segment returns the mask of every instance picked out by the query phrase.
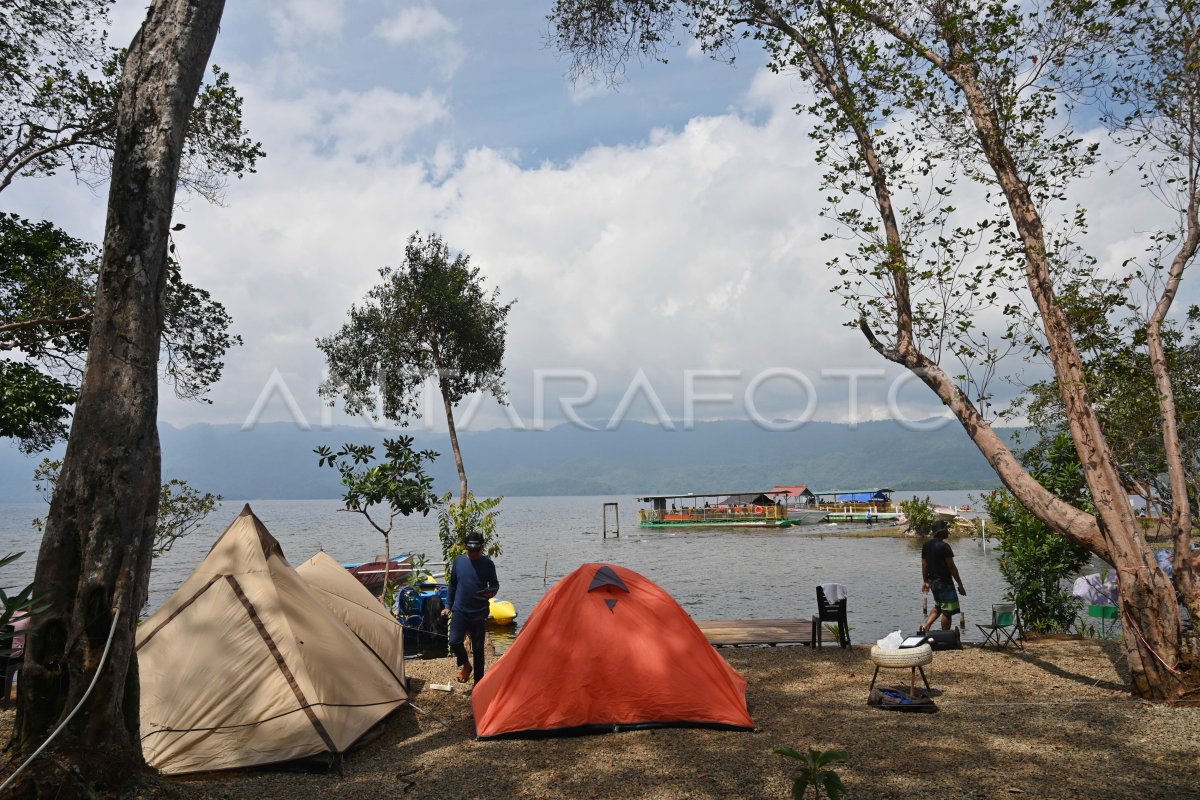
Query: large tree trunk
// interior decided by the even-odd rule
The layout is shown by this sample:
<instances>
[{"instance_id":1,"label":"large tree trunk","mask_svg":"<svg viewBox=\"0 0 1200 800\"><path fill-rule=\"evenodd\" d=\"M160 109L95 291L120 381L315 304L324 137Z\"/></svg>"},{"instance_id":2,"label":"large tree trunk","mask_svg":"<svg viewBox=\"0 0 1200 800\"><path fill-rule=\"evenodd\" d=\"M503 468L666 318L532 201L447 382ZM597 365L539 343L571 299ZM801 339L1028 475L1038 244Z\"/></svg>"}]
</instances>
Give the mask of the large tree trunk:
<instances>
[{"instance_id":1,"label":"large tree trunk","mask_svg":"<svg viewBox=\"0 0 1200 800\"><path fill-rule=\"evenodd\" d=\"M49 600L49 608L35 616L27 637L26 660L20 682L15 736L21 753L31 754L80 701L99 668L98 682L81 709L16 784L17 797L86 797L109 793L137 778L143 766L139 736L139 694L134 642L137 617L146 600L160 486L160 453L156 427L159 348L169 231L184 132L217 31L224 0L157 0L131 44L122 81L104 246L87 364L63 465L50 509L35 576L36 592ZM106 664L99 663L112 629L113 634Z\"/></svg>"},{"instance_id":2,"label":"large tree trunk","mask_svg":"<svg viewBox=\"0 0 1200 800\"><path fill-rule=\"evenodd\" d=\"M1113 458L1089 398L1081 360L1063 310L1055 298L1041 218L1006 144L1004 134L980 85L968 52L951 36L946 36L951 55L947 60L899 28L893 21L868 11L863 17L894 36L950 78L964 94L979 143L1007 199L1010 213L1025 249L1028 286L1041 315L1051 358L1067 412L1067 420L1097 512L1094 518L1053 497L1026 472L948 377L914 345L901 234L892 209L887 177L875 156L871 134L853 107L855 92L839 62L826 63L819 52L769 3L755 2L763 23L774 27L801 46L819 82L846 113L869 172L892 259L887 268L893 280L896 309L896 346L889 348L878 341L864 319L860 326L874 348L890 359L913 370L950 407L1013 494L1044 523L1105 559L1117 569L1127 652L1135 694L1151 700L1179 700L1192 697L1200 686L1200 667L1182 633L1180 607L1171 584L1148 551ZM837 27L830 18L829 32L836 44Z\"/></svg>"},{"instance_id":3,"label":"large tree trunk","mask_svg":"<svg viewBox=\"0 0 1200 800\"><path fill-rule=\"evenodd\" d=\"M1180 606L1171 583L1147 549L1142 530L1128 500L1128 494L1089 397L1084 369L1065 313L1056 298L1041 215L1010 149L968 52L949 32L946 37L950 60L934 62L962 90L977 139L1005 197L1025 254L1027 283L1042 320L1048 350L1064 404L1066 419L1094 505L1099 529L1117 573L1125 646L1135 695L1146 699L1172 701L1191 699L1200 688L1200 670L1183 635Z\"/></svg>"}]
</instances>

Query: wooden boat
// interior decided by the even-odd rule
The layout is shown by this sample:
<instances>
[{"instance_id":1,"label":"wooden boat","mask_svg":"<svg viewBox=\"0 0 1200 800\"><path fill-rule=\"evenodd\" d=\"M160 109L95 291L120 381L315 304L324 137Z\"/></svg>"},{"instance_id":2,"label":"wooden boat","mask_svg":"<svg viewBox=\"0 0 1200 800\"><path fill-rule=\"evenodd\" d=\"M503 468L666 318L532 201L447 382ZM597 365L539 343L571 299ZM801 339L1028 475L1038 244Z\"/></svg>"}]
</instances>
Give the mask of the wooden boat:
<instances>
[{"instance_id":1,"label":"wooden boat","mask_svg":"<svg viewBox=\"0 0 1200 800\"><path fill-rule=\"evenodd\" d=\"M649 528L755 527L788 527L796 523L789 519L786 507L779 499L783 493L770 490L754 492L691 493L672 495L649 495L637 498L639 502L650 503L650 509L639 509L639 526Z\"/></svg>"}]
</instances>

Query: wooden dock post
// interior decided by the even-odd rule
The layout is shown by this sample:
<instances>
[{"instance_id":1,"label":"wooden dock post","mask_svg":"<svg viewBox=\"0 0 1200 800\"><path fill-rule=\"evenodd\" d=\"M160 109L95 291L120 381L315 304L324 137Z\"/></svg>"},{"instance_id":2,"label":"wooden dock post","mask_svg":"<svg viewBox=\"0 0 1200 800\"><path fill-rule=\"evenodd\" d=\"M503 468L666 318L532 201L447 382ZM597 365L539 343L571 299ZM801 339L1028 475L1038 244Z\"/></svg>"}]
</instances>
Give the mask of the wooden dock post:
<instances>
[{"instance_id":1,"label":"wooden dock post","mask_svg":"<svg viewBox=\"0 0 1200 800\"><path fill-rule=\"evenodd\" d=\"M617 502L607 502L603 504L603 538L607 540L609 512L610 506L613 511L613 517L615 526L614 531L614 536L618 539L620 535L619 526L619 507Z\"/></svg>"}]
</instances>

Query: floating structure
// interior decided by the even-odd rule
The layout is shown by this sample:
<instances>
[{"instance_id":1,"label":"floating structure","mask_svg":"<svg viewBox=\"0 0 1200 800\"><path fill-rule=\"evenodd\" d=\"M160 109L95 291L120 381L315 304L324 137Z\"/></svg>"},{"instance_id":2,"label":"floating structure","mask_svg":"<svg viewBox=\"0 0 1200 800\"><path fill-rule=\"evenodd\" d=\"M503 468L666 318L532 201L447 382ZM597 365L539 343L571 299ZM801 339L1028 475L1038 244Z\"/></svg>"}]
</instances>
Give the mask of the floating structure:
<instances>
[{"instance_id":1,"label":"floating structure","mask_svg":"<svg viewBox=\"0 0 1200 800\"><path fill-rule=\"evenodd\" d=\"M798 523L792 521L782 500L787 492L768 489L768 491L691 493L668 495L650 495L637 498L639 502L651 504L649 509L639 509L639 523L641 527L656 528L723 527L788 527Z\"/></svg>"},{"instance_id":2,"label":"floating structure","mask_svg":"<svg viewBox=\"0 0 1200 800\"><path fill-rule=\"evenodd\" d=\"M896 522L902 519L903 515L898 506L893 503L891 497L893 490L889 488L878 488L863 490L848 490L812 493L816 499L815 506L826 511L825 520L832 522Z\"/></svg>"}]
</instances>

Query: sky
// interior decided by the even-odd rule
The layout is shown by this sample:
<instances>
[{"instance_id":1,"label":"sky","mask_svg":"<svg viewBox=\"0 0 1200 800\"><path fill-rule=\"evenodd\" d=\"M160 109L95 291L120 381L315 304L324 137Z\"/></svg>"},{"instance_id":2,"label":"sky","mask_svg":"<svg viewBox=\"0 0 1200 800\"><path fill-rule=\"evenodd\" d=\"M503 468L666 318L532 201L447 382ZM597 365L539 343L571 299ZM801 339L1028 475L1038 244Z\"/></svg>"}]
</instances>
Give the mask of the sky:
<instances>
[{"instance_id":1,"label":"sky","mask_svg":"<svg viewBox=\"0 0 1200 800\"><path fill-rule=\"evenodd\" d=\"M804 96L797 79L763 70L763 56L749 44L729 66L684 46L663 63L631 64L620 87L571 84L566 59L547 47L546 2L260 0L228 4L211 62L227 70L244 98L245 124L267 153L256 174L229 183L222 206L181 196L175 244L186 277L225 304L246 344L227 353L224 376L203 404L162 393L159 419L174 425L291 420L302 426L369 422L325 407L316 394L325 364L313 341L336 331L377 280L380 267L397 265L412 232L438 233L454 251L466 253L504 300L518 301L510 314L505 364L511 407L486 399L464 404L459 426L540 428L567 421L600 429L638 418L681 430L701 419L751 419L786 429L808 420L920 419L943 411L930 391L871 351L836 295L827 262L845 243L826 241L810 125L792 109ZM1140 251L1141 236L1162 212L1134 190L1135 175L1102 171L1075 190L1092 215L1089 248L1107 270ZM102 239L105 197L65 177L20 180L4 194L6 209L52 220L80 239ZM142 20L146 3L118 0L113 11L112 42L127 43ZM437 405L430 402L425 427L440 426Z\"/></svg>"}]
</instances>

